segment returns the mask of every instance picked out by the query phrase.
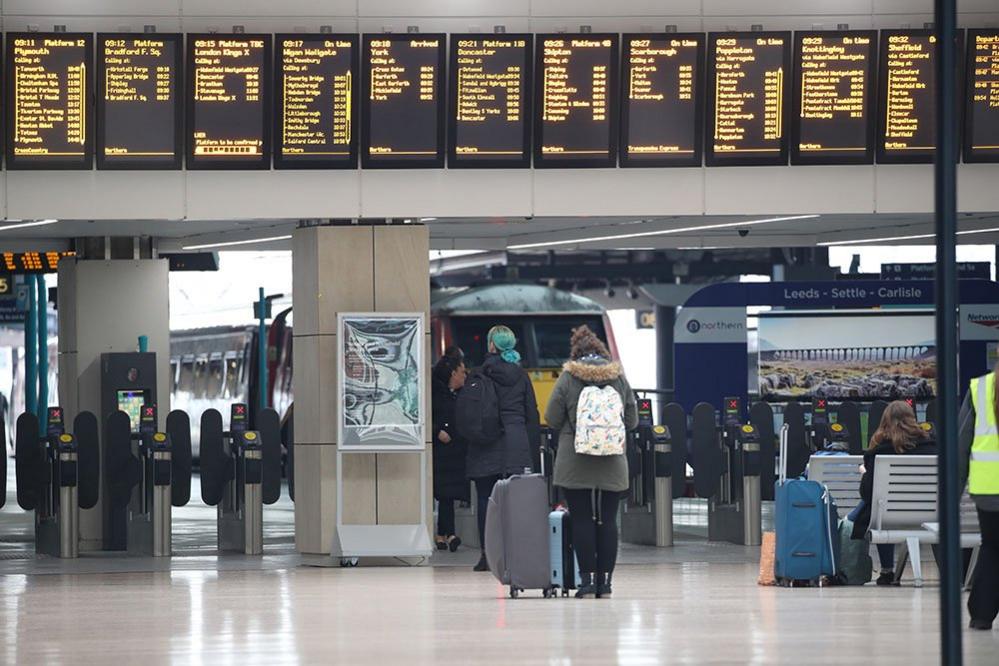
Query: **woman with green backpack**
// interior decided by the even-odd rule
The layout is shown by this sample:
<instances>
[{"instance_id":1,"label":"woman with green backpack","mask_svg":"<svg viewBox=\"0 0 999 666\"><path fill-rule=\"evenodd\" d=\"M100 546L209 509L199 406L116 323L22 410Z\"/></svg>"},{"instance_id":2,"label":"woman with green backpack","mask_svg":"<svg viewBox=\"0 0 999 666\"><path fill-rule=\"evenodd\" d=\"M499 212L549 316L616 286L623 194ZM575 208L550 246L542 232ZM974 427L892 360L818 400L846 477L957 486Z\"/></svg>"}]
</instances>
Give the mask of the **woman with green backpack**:
<instances>
[{"instance_id":1,"label":"woman with green backpack","mask_svg":"<svg viewBox=\"0 0 999 666\"><path fill-rule=\"evenodd\" d=\"M554 484L564 489L569 506L573 548L579 563L582 583L576 594L577 599L589 596L604 597L611 595L611 577L616 561L618 542L617 514L621 495L629 486L626 452L627 431L636 427L638 420L636 400L619 363L611 359L607 346L585 325L574 330L571 339L570 360L565 363L549 400L545 415L548 426L559 432L557 453L554 468Z\"/></svg>"}]
</instances>

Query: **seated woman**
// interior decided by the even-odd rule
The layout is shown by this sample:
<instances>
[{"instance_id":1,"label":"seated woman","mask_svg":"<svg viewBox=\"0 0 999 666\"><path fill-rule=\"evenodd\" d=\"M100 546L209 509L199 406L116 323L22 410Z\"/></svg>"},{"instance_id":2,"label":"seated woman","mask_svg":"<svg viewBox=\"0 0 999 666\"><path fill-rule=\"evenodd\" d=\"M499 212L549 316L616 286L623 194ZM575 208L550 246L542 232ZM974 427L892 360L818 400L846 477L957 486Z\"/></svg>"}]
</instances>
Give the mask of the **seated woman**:
<instances>
[{"instance_id":1,"label":"seated woman","mask_svg":"<svg viewBox=\"0 0 999 666\"><path fill-rule=\"evenodd\" d=\"M864 540L870 525L874 474L877 456L910 454L921 455L934 455L938 453L937 445L920 426L912 408L907 402L899 400L888 405L864 455L864 460L861 470L863 474L860 485L861 501L848 517L854 524L853 539ZM875 584L882 586L899 584L894 575L894 544L878 544L881 572Z\"/></svg>"}]
</instances>

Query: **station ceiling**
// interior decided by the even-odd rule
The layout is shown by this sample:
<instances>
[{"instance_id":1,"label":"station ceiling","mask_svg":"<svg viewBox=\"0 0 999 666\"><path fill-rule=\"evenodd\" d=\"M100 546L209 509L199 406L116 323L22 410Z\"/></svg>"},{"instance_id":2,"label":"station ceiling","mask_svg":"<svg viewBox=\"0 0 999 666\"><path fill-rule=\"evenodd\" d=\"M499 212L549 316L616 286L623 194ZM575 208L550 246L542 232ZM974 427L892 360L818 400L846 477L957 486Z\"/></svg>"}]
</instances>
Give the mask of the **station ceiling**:
<instances>
[{"instance_id":1,"label":"station ceiling","mask_svg":"<svg viewBox=\"0 0 999 666\"><path fill-rule=\"evenodd\" d=\"M801 247L874 244L885 245L933 244L933 215L919 214L863 214L631 217L578 217L418 218L393 220L393 224L426 224L431 231L431 248L467 250L515 250L680 249ZM300 220L263 219L259 220L184 220L89 221L67 220L32 225L32 221L0 223L0 249L8 251L67 249L72 238L100 236L153 236L159 238L159 251L260 250L291 250L290 235ZM999 212L993 213L961 213L958 221L960 244L999 244Z\"/></svg>"}]
</instances>

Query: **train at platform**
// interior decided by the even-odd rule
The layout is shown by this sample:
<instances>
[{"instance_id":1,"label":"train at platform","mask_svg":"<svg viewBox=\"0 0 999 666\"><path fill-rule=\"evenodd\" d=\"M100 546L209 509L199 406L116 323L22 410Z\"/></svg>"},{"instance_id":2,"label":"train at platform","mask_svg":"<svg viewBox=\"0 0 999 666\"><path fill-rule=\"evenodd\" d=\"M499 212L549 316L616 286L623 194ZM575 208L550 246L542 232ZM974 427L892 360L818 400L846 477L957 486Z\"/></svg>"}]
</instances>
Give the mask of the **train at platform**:
<instances>
[{"instance_id":1,"label":"train at platform","mask_svg":"<svg viewBox=\"0 0 999 666\"><path fill-rule=\"evenodd\" d=\"M464 351L469 368L481 365L486 353L486 335L491 326L501 324L510 327L517 336L524 366L531 378L542 414L563 363L568 359L572 329L585 324L606 340L613 355L618 355L607 312L598 302L578 294L539 285L504 284L433 291L431 297L431 362L436 361L450 345L457 345ZM257 326L247 325L178 330L171 332L170 374L171 382L171 408L185 410L191 417L196 457L200 414L211 407L227 414L230 403L245 402L254 410L259 386ZM284 306L267 326L267 402L286 420L293 402L293 310ZM275 310L287 304L277 300Z\"/></svg>"}]
</instances>

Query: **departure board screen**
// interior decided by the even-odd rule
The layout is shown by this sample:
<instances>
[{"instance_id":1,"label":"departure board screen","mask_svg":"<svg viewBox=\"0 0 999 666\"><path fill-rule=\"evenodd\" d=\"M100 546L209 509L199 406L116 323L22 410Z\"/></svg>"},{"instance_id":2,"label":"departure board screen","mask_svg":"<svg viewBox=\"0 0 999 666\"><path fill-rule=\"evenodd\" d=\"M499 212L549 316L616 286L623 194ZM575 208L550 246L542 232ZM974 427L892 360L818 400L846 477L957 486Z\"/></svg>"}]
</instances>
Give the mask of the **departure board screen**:
<instances>
[{"instance_id":1,"label":"departure board screen","mask_svg":"<svg viewBox=\"0 0 999 666\"><path fill-rule=\"evenodd\" d=\"M187 98L187 168L192 169L268 169L270 165L270 137L271 35L236 34L232 35L205 34L188 36Z\"/></svg>"},{"instance_id":2,"label":"departure board screen","mask_svg":"<svg viewBox=\"0 0 999 666\"><path fill-rule=\"evenodd\" d=\"M50 251L44 252L33 251L29 252L3 252L3 271L12 274L40 274L56 272L58 263L61 259L75 256L75 252L69 251Z\"/></svg>"},{"instance_id":3,"label":"departure board screen","mask_svg":"<svg viewBox=\"0 0 999 666\"><path fill-rule=\"evenodd\" d=\"M8 169L91 169L93 152L91 118L93 44L92 35L79 33L14 33L7 35L6 53L7 93L7 130L6 152Z\"/></svg>"},{"instance_id":4,"label":"departure board screen","mask_svg":"<svg viewBox=\"0 0 999 666\"><path fill-rule=\"evenodd\" d=\"M357 122L359 64L357 35L334 35L330 34L308 35L277 35L275 140L274 161L275 168L355 168L357 164Z\"/></svg>"},{"instance_id":5,"label":"departure board screen","mask_svg":"<svg viewBox=\"0 0 999 666\"><path fill-rule=\"evenodd\" d=\"M530 138L530 103L533 36L528 34L451 35L450 62L450 106L448 128L449 138L448 163L451 168L486 167L508 168L529 166L531 157Z\"/></svg>"},{"instance_id":6,"label":"departure board screen","mask_svg":"<svg viewBox=\"0 0 999 666\"><path fill-rule=\"evenodd\" d=\"M552 168L581 167L615 167L617 159L618 34L538 35L536 48L535 87L535 166Z\"/></svg>"},{"instance_id":7,"label":"departure board screen","mask_svg":"<svg viewBox=\"0 0 999 666\"><path fill-rule=\"evenodd\" d=\"M967 52L967 87L964 162L999 162L999 29L969 30Z\"/></svg>"},{"instance_id":8,"label":"departure board screen","mask_svg":"<svg viewBox=\"0 0 999 666\"><path fill-rule=\"evenodd\" d=\"M882 31L880 52L879 125L877 148L877 160L881 163L932 163L936 144L936 106L935 99L936 77L936 38L930 30Z\"/></svg>"},{"instance_id":9,"label":"departure board screen","mask_svg":"<svg viewBox=\"0 0 999 666\"><path fill-rule=\"evenodd\" d=\"M795 32L794 71L791 164L872 164L874 157L874 143L876 95L877 32L871 31L835 32Z\"/></svg>"},{"instance_id":10,"label":"departure board screen","mask_svg":"<svg viewBox=\"0 0 999 666\"><path fill-rule=\"evenodd\" d=\"M753 32L749 33L710 33L708 39L708 120L710 127L706 139L706 162L709 166L780 165L787 163L788 141L787 121L789 117L787 103L791 57L791 32Z\"/></svg>"},{"instance_id":11,"label":"departure board screen","mask_svg":"<svg viewBox=\"0 0 999 666\"><path fill-rule=\"evenodd\" d=\"M700 166L702 162L703 106L704 99L703 72L705 38L703 34L672 34L624 34L622 89L620 160L622 167L659 166Z\"/></svg>"},{"instance_id":12,"label":"departure board screen","mask_svg":"<svg viewBox=\"0 0 999 666\"><path fill-rule=\"evenodd\" d=\"M182 36L174 34L97 34L97 119L96 154L98 169L180 169L183 160L182 129Z\"/></svg>"},{"instance_id":13,"label":"departure board screen","mask_svg":"<svg viewBox=\"0 0 999 666\"><path fill-rule=\"evenodd\" d=\"M363 86L362 111L362 166L366 168L437 168L444 166L444 123L445 111L444 88L446 40L444 34L381 34L363 36L362 74Z\"/></svg>"}]
</instances>

